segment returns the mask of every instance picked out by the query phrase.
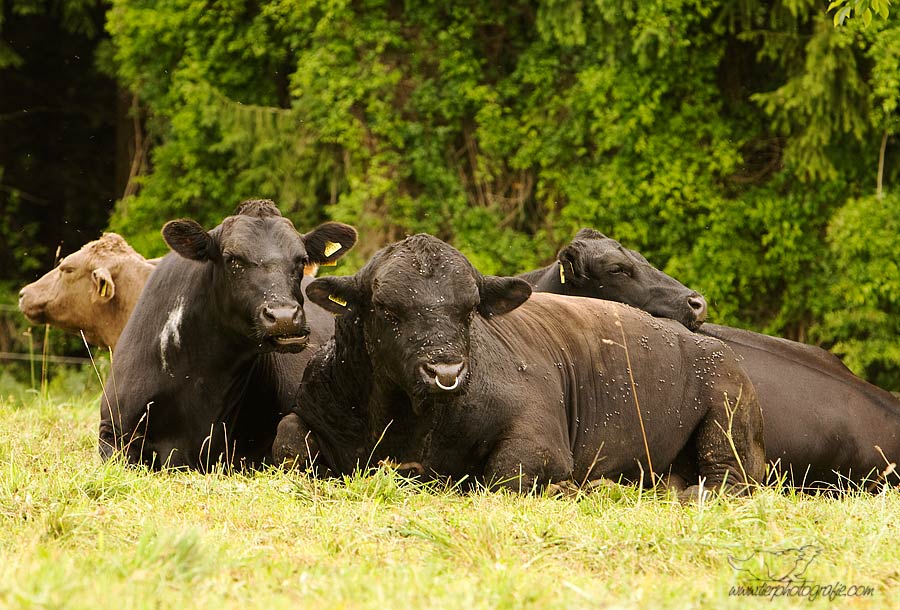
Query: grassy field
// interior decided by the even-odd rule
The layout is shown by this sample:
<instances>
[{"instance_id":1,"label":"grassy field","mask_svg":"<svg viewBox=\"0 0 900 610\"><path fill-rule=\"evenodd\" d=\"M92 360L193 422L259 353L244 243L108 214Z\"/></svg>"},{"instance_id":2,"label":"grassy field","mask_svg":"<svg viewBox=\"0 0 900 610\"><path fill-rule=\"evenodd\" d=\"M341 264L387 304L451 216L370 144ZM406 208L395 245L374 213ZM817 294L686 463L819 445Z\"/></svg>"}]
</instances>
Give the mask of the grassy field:
<instances>
[{"instance_id":1,"label":"grassy field","mask_svg":"<svg viewBox=\"0 0 900 610\"><path fill-rule=\"evenodd\" d=\"M304 475L273 470L244 475L149 472L99 460L96 449L99 383L81 378L83 392L76 391L77 379L60 382L45 392L6 392L0 399L0 608L347 608L651 608L900 607L900 493L854 494L841 498L810 497L765 489L748 499L717 498L704 505L682 505L629 486L610 485L576 498L524 497L484 491L466 493L405 480L387 468L341 481L316 481ZM762 567L793 575L793 590L771 586L766 597L737 596L737 586L758 586ZM792 567L802 546L808 568ZM862 595L827 598L842 589Z\"/></svg>"}]
</instances>

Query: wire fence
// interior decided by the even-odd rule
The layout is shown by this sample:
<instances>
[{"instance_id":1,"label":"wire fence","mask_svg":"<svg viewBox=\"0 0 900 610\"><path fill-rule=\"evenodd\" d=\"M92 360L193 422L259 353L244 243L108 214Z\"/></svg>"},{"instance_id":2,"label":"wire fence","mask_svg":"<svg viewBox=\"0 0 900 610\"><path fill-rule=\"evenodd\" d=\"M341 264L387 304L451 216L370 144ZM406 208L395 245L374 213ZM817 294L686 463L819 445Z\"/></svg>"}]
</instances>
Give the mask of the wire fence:
<instances>
[{"instance_id":1,"label":"wire fence","mask_svg":"<svg viewBox=\"0 0 900 610\"><path fill-rule=\"evenodd\" d=\"M8 362L7 366L27 366L30 362L69 365L83 365L91 363L91 358L85 355L87 350L79 336L67 334L58 329L48 330L46 325L31 325L16 305L0 302L0 362ZM48 343L46 350L44 345L45 339Z\"/></svg>"},{"instance_id":2,"label":"wire fence","mask_svg":"<svg viewBox=\"0 0 900 610\"><path fill-rule=\"evenodd\" d=\"M41 353L32 354L26 353L0 352L0 360L22 361L47 362L58 364L88 364L92 362L91 358L69 356L45 355Z\"/></svg>"}]
</instances>

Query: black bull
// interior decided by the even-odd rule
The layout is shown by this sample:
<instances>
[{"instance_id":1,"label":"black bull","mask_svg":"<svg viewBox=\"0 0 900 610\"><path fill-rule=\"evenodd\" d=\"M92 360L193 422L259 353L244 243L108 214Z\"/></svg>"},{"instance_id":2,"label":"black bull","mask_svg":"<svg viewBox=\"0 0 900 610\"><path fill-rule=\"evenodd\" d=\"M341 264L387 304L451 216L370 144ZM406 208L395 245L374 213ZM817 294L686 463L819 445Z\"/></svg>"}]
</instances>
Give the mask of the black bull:
<instances>
[{"instance_id":1,"label":"black bull","mask_svg":"<svg viewBox=\"0 0 900 610\"><path fill-rule=\"evenodd\" d=\"M855 376L838 358L821 348L744 330L712 324L704 324L697 333L721 340L732 349L755 386L765 421L766 456L786 475L786 483L798 486L838 485L872 479L892 461L900 460L900 401L889 393ZM706 305L698 294L649 264L642 255L591 229L582 229L571 243L560 251L557 262L547 267L522 275L538 291L579 295L622 302L645 310L657 316L676 320L695 329L706 315Z\"/></svg>"},{"instance_id":2,"label":"black bull","mask_svg":"<svg viewBox=\"0 0 900 610\"><path fill-rule=\"evenodd\" d=\"M111 374L101 400L100 451L105 458L121 451L130 463L206 468L222 461L239 465L258 465L269 457L278 421L292 401L312 349L304 351L307 345L322 345L333 333L332 315L304 301L301 283L305 265L335 261L356 243L355 229L339 223L326 223L302 236L269 200L245 202L216 228L206 233L195 221L183 220L167 222L162 234L174 252L164 257L153 272L123 332L114 355Z\"/></svg>"},{"instance_id":3,"label":"black bull","mask_svg":"<svg viewBox=\"0 0 900 610\"><path fill-rule=\"evenodd\" d=\"M602 476L638 480L652 471L658 474L671 472L695 484L702 476L707 487L741 485L764 476L762 422L754 390L728 349L718 341L695 336L677 323L656 319L636 309L609 302L534 294L523 280L480 275L458 251L431 236L417 235L381 250L356 276L319 278L307 290L308 299L338 314L335 339L315 355L305 374L294 414L283 419L275 445L275 459L313 460L335 472L346 473L372 459L388 458L420 464L425 473L457 479L466 477L519 490L572 479L579 483Z\"/></svg>"}]
</instances>

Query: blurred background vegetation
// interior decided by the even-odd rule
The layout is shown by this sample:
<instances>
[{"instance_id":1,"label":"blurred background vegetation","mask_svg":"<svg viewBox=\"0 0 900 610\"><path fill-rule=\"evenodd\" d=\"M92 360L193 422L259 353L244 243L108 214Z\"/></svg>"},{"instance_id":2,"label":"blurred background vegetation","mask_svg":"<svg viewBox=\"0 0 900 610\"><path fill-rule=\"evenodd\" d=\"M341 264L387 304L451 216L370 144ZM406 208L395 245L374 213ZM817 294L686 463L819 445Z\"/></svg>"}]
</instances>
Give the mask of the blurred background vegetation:
<instances>
[{"instance_id":1,"label":"blurred background vegetation","mask_svg":"<svg viewBox=\"0 0 900 610\"><path fill-rule=\"evenodd\" d=\"M854 371L888 389L900 388L900 10L886 11L887 0L826 2L807 0L538 0L379 1L357 0L196 1L192 0L0 0L0 305L5 305L0 351L22 351L24 320L12 310L18 288L53 267L59 245L64 256L106 230L116 230L148 257L166 251L158 230L171 217L190 216L211 227L246 197L273 197L302 230L329 218L357 225L362 240L338 272L351 272L382 244L424 230L456 244L483 272L512 274L546 264L580 227L591 226L644 253L652 263L709 297L712 320L824 346L841 356Z\"/></svg>"}]
</instances>

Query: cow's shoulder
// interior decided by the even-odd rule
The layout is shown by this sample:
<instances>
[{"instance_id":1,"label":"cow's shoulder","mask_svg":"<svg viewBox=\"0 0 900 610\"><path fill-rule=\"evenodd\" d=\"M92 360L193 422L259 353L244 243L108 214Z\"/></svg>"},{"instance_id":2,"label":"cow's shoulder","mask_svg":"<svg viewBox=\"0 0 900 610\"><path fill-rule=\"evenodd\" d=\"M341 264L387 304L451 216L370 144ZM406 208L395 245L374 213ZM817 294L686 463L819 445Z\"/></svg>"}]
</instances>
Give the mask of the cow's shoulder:
<instances>
[{"instance_id":1,"label":"cow's shoulder","mask_svg":"<svg viewBox=\"0 0 900 610\"><path fill-rule=\"evenodd\" d=\"M212 297L203 264L188 260L171 253L161 259L153 270L120 338L122 348L144 351L142 347L155 338L154 343L169 341L181 341L182 333L190 331L190 325L183 324L189 311L206 310L212 314L209 301Z\"/></svg>"}]
</instances>

